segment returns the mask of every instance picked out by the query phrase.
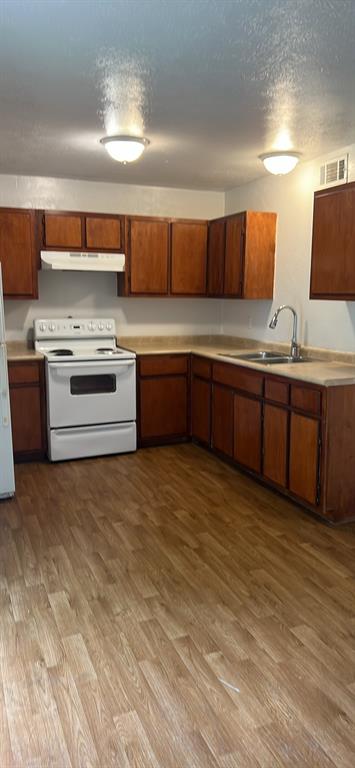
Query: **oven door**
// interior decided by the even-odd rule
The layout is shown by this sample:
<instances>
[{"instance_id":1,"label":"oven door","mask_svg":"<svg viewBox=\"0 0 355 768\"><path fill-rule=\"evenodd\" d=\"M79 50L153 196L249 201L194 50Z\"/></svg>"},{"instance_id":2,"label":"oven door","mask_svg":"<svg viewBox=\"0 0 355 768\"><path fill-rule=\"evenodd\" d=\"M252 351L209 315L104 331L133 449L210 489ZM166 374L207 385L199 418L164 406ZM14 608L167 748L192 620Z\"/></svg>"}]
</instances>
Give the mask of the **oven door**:
<instances>
[{"instance_id":1,"label":"oven door","mask_svg":"<svg viewBox=\"0 0 355 768\"><path fill-rule=\"evenodd\" d=\"M136 417L136 385L135 360L129 360L84 362L51 362L47 364L48 423L50 428L54 428L134 421Z\"/></svg>"}]
</instances>

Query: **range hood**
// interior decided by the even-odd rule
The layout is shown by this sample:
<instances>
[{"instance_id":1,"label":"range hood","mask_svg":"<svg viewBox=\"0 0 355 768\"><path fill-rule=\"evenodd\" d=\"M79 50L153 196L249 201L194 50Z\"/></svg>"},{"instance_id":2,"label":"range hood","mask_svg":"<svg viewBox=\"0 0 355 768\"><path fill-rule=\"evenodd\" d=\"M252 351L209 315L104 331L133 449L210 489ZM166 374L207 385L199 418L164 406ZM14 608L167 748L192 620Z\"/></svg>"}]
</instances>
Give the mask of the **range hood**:
<instances>
[{"instance_id":1,"label":"range hood","mask_svg":"<svg viewBox=\"0 0 355 768\"><path fill-rule=\"evenodd\" d=\"M42 268L46 270L78 271L107 272L125 272L125 255L121 253L78 252L62 251L41 251L41 260Z\"/></svg>"}]
</instances>

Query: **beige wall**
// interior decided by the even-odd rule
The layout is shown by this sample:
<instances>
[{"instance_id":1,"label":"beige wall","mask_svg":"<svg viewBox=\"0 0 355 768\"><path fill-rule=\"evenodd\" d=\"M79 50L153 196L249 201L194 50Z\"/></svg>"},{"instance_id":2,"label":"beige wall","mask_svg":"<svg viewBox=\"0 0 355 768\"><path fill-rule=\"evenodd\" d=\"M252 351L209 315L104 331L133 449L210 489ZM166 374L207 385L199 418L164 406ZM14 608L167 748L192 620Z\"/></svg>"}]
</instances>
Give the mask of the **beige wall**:
<instances>
[{"instance_id":1,"label":"beige wall","mask_svg":"<svg viewBox=\"0 0 355 768\"><path fill-rule=\"evenodd\" d=\"M34 318L42 316L93 315L114 316L120 334L218 333L220 329L221 301L202 299L127 299L116 297L116 276L108 274L52 273L43 271L39 276L39 301L5 301L6 336L10 339L22 338L30 332ZM63 179L32 177L0 176L0 205L68 210L88 210L104 212L134 213L144 215L171 216L195 218L210 218L224 214L224 194L220 192L144 187Z\"/></svg>"},{"instance_id":2,"label":"beige wall","mask_svg":"<svg viewBox=\"0 0 355 768\"><path fill-rule=\"evenodd\" d=\"M222 332L268 341L290 339L292 323L290 314L280 318L276 330L270 330L267 325L273 313L279 304L292 304L300 315L300 340L308 345L342 350L355 351L355 302L323 301L309 301L313 194L319 183L319 168L325 158L307 163L302 163L289 176L279 177L268 175L252 183L226 192L225 208L227 213L248 209L277 211L278 217L275 285L275 301L222 301ZM339 156L345 151L349 152L350 160L349 180L355 180L355 145L328 156L330 158Z\"/></svg>"}]
</instances>

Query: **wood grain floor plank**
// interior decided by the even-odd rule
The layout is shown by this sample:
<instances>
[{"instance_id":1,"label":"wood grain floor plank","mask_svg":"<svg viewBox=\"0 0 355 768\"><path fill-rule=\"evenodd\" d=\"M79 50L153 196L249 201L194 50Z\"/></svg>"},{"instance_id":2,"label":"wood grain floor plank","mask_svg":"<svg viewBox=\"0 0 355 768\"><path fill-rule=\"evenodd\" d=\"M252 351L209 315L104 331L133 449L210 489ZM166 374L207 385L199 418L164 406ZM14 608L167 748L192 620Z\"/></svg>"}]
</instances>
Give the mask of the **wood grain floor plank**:
<instances>
[{"instance_id":1,"label":"wood grain floor plank","mask_svg":"<svg viewBox=\"0 0 355 768\"><path fill-rule=\"evenodd\" d=\"M143 450L133 454L57 464L37 463L16 466L17 498L0 504L0 768L268 768L355 768L355 525L332 530L293 505L192 444Z\"/></svg>"}]
</instances>

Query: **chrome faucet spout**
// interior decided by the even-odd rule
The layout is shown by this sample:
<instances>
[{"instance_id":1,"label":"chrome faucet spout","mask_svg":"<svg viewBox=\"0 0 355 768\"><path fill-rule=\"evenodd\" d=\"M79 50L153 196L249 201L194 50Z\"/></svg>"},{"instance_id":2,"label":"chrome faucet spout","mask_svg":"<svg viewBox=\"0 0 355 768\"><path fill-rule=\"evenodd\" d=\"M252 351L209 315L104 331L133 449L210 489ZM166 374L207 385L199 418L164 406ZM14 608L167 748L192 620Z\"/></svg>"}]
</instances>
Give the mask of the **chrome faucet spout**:
<instances>
[{"instance_id":1,"label":"chrome faucet spout","mask_svg":"<svg viewBox=\"0 0 355 768\"><path fill-rule=\"evenodd\" d=\"M300 356L300 346L297 341L297 331L298 321L297 314L295 310L292 306L288 305L281 305L276 311L273 316L268 326L272 329L276 328L277 323L280 312L286 309L292 312L293 318L293 328L292 337L291 341L290 354L293 359L298 359Z\"/></svg>"}]
</instances>

